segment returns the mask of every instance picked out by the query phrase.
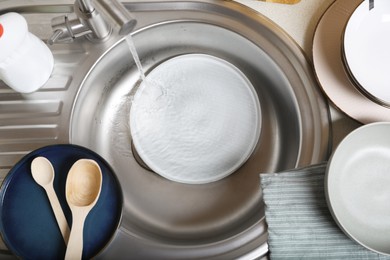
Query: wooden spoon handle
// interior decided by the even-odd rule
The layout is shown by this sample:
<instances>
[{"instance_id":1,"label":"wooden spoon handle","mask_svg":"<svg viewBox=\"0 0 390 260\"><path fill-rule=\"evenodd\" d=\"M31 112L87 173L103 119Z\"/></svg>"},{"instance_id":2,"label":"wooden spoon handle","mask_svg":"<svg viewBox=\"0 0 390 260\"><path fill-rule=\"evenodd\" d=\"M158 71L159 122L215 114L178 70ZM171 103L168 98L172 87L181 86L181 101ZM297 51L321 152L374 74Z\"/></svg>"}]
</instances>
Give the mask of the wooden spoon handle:
<instances>
[{"instance_id":1,"label":"wooden spoon handle","mask_svg":"<svg viewBox=\"0 0 390 260\"><path fill-rule=\"evenodd\" d=\"M70 233L70 230L66 219L59 201L57 196L52 185L48 185L45 189L48 197L58 225L66 245L68 242L69 237Z\"/></svg>"},{"instance_id":2,"label":"wooden spoon handle","mask_svg":"<svg viewBox=\"0 0 390 260\"><path fill-rule=\"evenodd\" d=\"M72 209L72 227L66 252L65 256L65 260L78 260L82 259L83 245L83 235L84 223L88 212L84 212L83 210L77 211L77 208L74 212Z\"/></svg>"}]
</instances>

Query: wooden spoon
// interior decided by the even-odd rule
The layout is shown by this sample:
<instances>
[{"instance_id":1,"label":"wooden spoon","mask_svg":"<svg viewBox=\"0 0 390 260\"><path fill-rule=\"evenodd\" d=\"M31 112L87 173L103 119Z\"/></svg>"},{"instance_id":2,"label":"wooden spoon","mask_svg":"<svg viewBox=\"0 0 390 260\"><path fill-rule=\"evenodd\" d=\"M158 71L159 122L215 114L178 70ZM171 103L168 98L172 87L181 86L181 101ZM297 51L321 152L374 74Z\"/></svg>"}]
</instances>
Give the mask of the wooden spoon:
<instances>
[{"instance_id":1,"label":"wooden spoon","mask_svg":"<svg viewBox=\"0 0 390 260\"><path fill-rule=\"evenodd\" d=\"M73 164L68 174L66 184L66 199L72 212L72 227L65 257L65 259L72 260L82 259L83 243L83 231L85 219L90 211L95 205L99 197L102 183L102 175L100 167L94 160L85 159L81 159Z\"/></svg>"},{"instance_id":2,"label":"wooden spoon","mask_svg":"<svg viewBox=\"0 0 390 260\"><path fill-rule=\"evenodd\" d=\"M44 157L36 157L31 164L31 169L32 175L35 181L41 186L45 189L47 195L59 228L66 245L68 242L70 232L69 227L64 214L57 196L54 189L53 184L55 173L52 165L48 159Z\"/></svg>"}]
</instances>

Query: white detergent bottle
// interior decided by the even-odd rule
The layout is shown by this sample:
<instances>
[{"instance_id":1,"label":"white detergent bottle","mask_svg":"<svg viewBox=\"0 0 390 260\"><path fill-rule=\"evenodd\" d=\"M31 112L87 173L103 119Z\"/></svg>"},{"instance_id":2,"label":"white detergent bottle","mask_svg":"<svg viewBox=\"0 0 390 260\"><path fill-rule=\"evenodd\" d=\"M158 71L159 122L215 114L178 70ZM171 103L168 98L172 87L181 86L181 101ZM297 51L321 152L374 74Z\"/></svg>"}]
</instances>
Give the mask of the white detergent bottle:
<instances>
[{"instance_id":1,"label":"white detergent bottle","mask_svg":"<svg viewBox=\"0 0 390 260\"><path fill-rule=\"evenodd\" d=\"M16 91L23 93L30 93L35 91L42 87L49 79L53 69L54 63L53 55L50 50L43 41L28 31L27 23L24 17L17 13L10 12L0 16L0 78L3 82Z\"/></svg>"}]
</instances>

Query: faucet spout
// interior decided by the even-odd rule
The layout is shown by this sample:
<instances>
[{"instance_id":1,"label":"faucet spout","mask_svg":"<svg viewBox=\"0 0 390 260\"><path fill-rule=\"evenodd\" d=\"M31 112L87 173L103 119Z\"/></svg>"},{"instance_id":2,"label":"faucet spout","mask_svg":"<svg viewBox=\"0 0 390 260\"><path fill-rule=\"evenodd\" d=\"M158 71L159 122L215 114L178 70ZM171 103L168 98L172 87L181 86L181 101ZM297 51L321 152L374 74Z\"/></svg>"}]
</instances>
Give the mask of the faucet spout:
<instances>
[{"instance_id":1,"label":"faucet spout","mask_svg":"<svg viewBox=\"0 0 390 260\"><path fill-rule=\"evenodd\" d=\"M128 35L133 30L135 26L137 21L127 9L117 0L95 0L94 2L96 6L100 11L108 20L110 20L111 24L115 24L119 29L119 35Z\"/></svg>"}]
</instances>

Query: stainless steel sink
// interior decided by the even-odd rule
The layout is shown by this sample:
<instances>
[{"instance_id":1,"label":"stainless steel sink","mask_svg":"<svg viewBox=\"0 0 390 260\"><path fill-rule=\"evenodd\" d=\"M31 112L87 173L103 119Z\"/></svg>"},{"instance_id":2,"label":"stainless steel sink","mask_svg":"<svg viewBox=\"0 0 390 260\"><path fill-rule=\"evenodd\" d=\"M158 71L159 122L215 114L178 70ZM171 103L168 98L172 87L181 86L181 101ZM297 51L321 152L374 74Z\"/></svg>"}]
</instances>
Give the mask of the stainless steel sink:
<instances>
[{"instance_id":1,"label":"stainless steel sink","mask_svg":"<svg viewBox=\"0 0 390 260\"><path fill-rule=\"evenodd\" d=\"M165 60L178 55L190 53L205 53L225 59L241 69L251 81L257 92L262 109L262 134L254 152L247 162L236 172L223 180L208 184L196 185L181 184L169 181L143 167L132 149L128 121L131 99L139 80L139 74L124 40L115 34L108 41L101 43L92 43L84 39L79 39L72 43L50 45L55 59L55 67L51 78L44 88L35 93L25 95L13 92L1 82L0 95L0 172L3 179L13 164L29 151L49 144L74 143L91 148L107 159L117 174L123 188L124 198L123 215L120 227L110 243L97 258L106 259L124 258L131 259L253 259L265 257L268 251L266 226L258 173L273 172L320 162L328 157L329 117L327 105L314 80L311 69L299 47L277 26L259 14L239 4L228 1L199 1L126 1L125 5L138 20L138 25L132 36L143 64L147 72ZM3 1L0 5L0 13L15 11L22 13L27 19L32 32L46 41L52 33L50 23L52 18L72 10L73 1L43 1L24 1ZM6 247L2 246L3 257L7 255Z\"/></svg>"}]
</instances>

